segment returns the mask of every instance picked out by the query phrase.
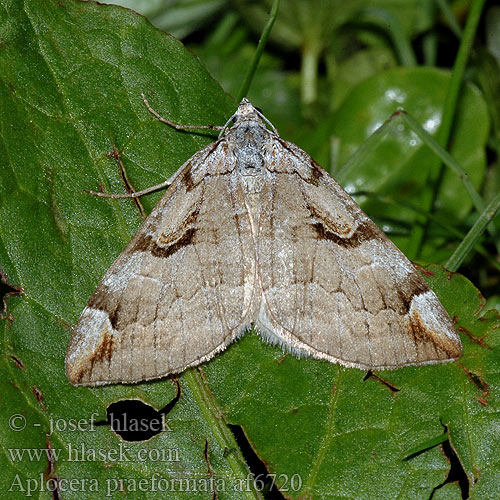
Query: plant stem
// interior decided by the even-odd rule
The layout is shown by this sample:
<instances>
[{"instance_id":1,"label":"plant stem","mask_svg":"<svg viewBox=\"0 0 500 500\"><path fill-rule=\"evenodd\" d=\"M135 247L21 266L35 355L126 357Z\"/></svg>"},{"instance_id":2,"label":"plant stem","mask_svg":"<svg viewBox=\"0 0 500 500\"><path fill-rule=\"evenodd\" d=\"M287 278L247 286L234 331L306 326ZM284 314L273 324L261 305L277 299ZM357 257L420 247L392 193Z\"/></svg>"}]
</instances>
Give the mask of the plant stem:
<instances>
[{"instance_id":1,"label":"plant stem","mask_svg":"<svg viewBox=\"0 0 500 500\"><path fill-rule=\"evenodd\" d=\"M493 198L484 211L480 215L473 226L452 255L448 260L445 267L451 271L456 271L474 246L482 234L489 223L496 215L500 209L500 193Z\"/></svg>"},{"instance_id":2,"label":"plant stem","mask_svg":"<svg viewBox=\"0 0 500 500\"><path fill-rule=\"evenodd\" d=\"M269 18L263 30L250 68L238 93L238 102L247 95L250 86L253 79L262 55L265 46L274 23L277 17L279 6L279 0L274 0L271 10Z\"/></svg>"},{"instance_id":3,"label":"plant stem","mask_svg":"<svg viewBox=\"0 0 500 500\"><path fill-rule=\"evenodd\" d=\"M223 449L233 450L227 455L226 459L236 479L241 479L246 480L251 472L247 467L234 436L224 420L223 413L219 408L215 399L202 375L201 369L194 368L186 371L183 376L192 392L197 404L204 416L207 423L219 446ZM247 500L262 500L262 495L255 489L250 490L244 490Z\"/></svg>"},{"instance_id":4,"label":"plant stem","mask_svg":"<svg viewBox=\"0 0 500 500\"><path fill-rule=\"evenodd\" d=\"M319 56L320 52L316 45L306 45L303 50L302 55L301 78L301 94L302 102L306 107L315 101L317 96L317 77Z\"/></svg>"}]
</instances>

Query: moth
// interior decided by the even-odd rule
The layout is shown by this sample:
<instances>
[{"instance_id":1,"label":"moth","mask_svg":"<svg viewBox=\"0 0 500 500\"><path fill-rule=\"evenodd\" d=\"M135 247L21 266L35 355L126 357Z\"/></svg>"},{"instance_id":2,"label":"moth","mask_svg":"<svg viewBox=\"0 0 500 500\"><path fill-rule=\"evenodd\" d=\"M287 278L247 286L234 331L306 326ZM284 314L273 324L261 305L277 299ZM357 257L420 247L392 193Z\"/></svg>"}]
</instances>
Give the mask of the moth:
<instances>
[{"instance_id":1,"label":"moth","mask_svg":"<svg viewBox=\"0 0 500 500\"><path fill-rule=\"evenodd\" d=\"M213 358L253 325L265 341L276 344L298 356L307 356L362 369L380 370L439 363L457 359L461 354L461 342L444 307L411 262L396 247L327 172L299 147L282 139L269 121L245 98L232 117L233 126L225 125L217 141L197 152L171 178L165 194L102 279L76 325L66 354L66 373L70 382L77 385L138 382L177 373Z\"/></svg>"}]
</instances>

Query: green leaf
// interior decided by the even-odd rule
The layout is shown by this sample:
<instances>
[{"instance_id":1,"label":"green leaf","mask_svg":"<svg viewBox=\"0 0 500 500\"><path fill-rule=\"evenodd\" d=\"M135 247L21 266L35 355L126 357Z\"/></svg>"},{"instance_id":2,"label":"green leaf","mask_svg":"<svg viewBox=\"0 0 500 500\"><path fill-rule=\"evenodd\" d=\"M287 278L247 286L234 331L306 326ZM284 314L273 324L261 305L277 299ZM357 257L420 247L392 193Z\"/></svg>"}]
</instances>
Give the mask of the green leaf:
<instances>
[{"instance_id":1,"label":"green leaf","mask_svg":"<svg viewBox=\"0 0 500 500\"><path fill-rule=\"evenodd\" d=\"M434 496L431 498L434 500L460 500L463 498L461 492L460 486L456 483L450 483L446 484L441 488L435 490Z\"/></svg>"},{"instance_id":2,"label":"green leaf","mask_svg":"<svg viewBox=\"0 0 500 500\"><path fill-rule=\"evenodd\" d=\"M256 335L248 334L200 370L188 370L178 377L182 395L168 415L168 429L145 442L125 442L105 424L81 430L69 424L103 422L110 403L136 398L159 410L174 399L178 391L172 380L94 388L72 387L65 378L64 357L71 330L96 284L141 223L141 212L131 200L102 200L83 193L83 188L125 192L120 166L136 190L164 181L190 156L211 140L206 135L181 133L158 122L146 110L139 94L144 91L152 105L166 118L185 124L223 124L237 106L208 74L197 59L177 41L153 28L144 18L124 9L87 2L32 0L1 0L0 21L0 266L10 284L23 288L21 296L10 296L0 323L1 353L1 457L0 489L9 498L26 498L28 486L37 498L51 498L44 481L57 478L61 499L102 499L111 487L110 498L212 498L212 493L202 490L212 477L219 480L217 499L260 498L248 478L248 468L227 424L239 425L288 498L426 498L446 479L450 466L439 445L403 461L409 451L448 431L448 439L470 480L471 496L488 499L499 495L496 419L499 409L498 365L499 319L495 312L482 316L479 292L465 279L434 266L426 271L430 283L456 321L464 343L464 357L455 364L379 373L366 379L364 373L309 359L299 360L263 343ZM141 200L147 214L162 194L157 193ZM446 486L438 490L450 498L457 490ZM198 481L187 492L187 479ZM27 449L41 453L30 458Z\"/></svg>"}]
</instances>

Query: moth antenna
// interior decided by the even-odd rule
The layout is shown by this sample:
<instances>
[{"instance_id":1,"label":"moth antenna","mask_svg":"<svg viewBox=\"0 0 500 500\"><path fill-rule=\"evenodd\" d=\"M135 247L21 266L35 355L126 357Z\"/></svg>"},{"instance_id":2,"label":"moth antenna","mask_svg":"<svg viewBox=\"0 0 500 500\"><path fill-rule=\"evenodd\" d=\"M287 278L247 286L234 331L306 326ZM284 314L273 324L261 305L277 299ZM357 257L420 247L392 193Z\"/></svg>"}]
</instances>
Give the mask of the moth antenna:
<instances>
[{"instance_id":1,"label":"moth antenna","mask_svg":"<svg viewBox=\"0 0 500 500\"><path fill-rule=\"evenodd\" d=\"M218 136L218 139L220 139L229 125L232 120L233 120L237 113L234 113L226 122L223 127L221 127L220 132Z\"/></svg>"},{"instance_id":2,"label":"moth antenna","mask_svg":"<svg viewBox=\"0 0 500 500\"><path fill-rule=\"evenodd\" d=\"M274 133L279 137L279 134L277 130L273 124L271 122L258 108L254 108L257 113L262 119L265 123L269 125Z\"/></svg>"},{"instance_id":3,"label":"moth antenna","mask_svg":"<svg viewBox=\"0 0 500 500\"><path fill-rule=\"evenodd\" d=\"M154 108L152 108L147 99L143 93L140 94L146 106L150 113L151 113L160 121L167 124L172 127L178 130L197 130L202 129L215 130L219 130L223 131L225 127L218 126L214 125L188 125L178 124L171 121L167 119L162 117Z\"/></svg>"}]
</instances>

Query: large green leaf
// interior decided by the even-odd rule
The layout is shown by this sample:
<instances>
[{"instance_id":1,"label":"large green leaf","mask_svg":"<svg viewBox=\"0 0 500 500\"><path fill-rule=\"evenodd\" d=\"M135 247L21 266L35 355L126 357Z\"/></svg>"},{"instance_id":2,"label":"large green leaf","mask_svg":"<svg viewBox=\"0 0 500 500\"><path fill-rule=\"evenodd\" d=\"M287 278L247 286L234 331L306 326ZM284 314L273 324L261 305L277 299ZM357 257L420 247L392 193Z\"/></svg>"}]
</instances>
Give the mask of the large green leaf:
<instances>
[{"instance_id":1,"label":"large green leaf","mask_svg":"<svg viewBox=\"0 0 500 500\"><path fill-rule=\"evenodd\" d=\"M94 432L57 431L46 438L51 419L89 419L95 412L97 420L106 420L106 406L119 399L138 398L160 410L176 395L175 385L169 380L137 386L117 386L94 390L70 387L64 376L64 353L71 329L94 286L137 228L142 218L135 204L129 201L113 202L99 200L84 193L83 188L98 188L99 183L111 191L123 191L119 163L112 153L118 151L131 184L144 188L167 178L195 151L211 140L207 137L178 133L156 121L146 109L139 94L143 92L172 119L190 123L222 123L236 106L179 42L151 27L145 19L125 9L78 2L52 2L42 1L2 2L1 103L2 107L1 230L0 263L10 282L22 285L25 295L10 304L11 322L2 320L2 417L19 414L26 418L26 429L16 432L2 425L2 496L10 489L12 498L24 498L28 480L55 475L60 479L85 478L98 480L99 492L82 492L93 485L60 486L63 498L104 498L103 492L116 477L124 478L124 489L131 490L134 486L126 481L152 478L155 472L162 477L208 479L212 473L226 480L228 489L234 489L234 480L247 477L247 469L238 453L224 455L225 448L235 447L231 432L227 441L218 424L217 409L206 400L196 402L205 392L183 380L182 396L172 415L171 431L145 443L128 443L127 459L112 456L121 440L106 427L96 427ZM16 460L8 450L21 447L44 448L62 449L53 471L48 471L48 458ZM101 450L105 460L70 461L68 446L84 445L87 450ZM133 460L143 450L177 450L179 461ZM222 498L256 498L252 492L220 494ZM148 498L164 498L164 493L147 484ZM161 193L143 201L148 212ZM182 498L206 498L207 492L190 495L179 493Z\"/></svg>"},{"instance_id":2,"label":"large green leaf","mask_svg":"<svg viewBox=\"0 0 500 500\"><path fill-rule=\"evenodd\" d=\"M224 123L236 105L179 42L153 28L144 18L122 8L65 0L2 0L0 15L0 221L0 265L10 284L23 288L23 295L8 297L9 306L1 321L1 456L0 491L8 498L25 498L29 486L37 498L52 498L49 491L40 492L40 481L57 477L62 499L103 499L109 487L124 490L111 492L110 498L214 498L206 489L211 478L219 479L217 499L259 498L247 480L248 468L226 423L240 425L257 452L282 487L284 495L294 498L426 498L446 479L450 466L440 447L425 448L448 429L449 441L469 479L474 498L491 498L499 494L498 439L498 317L492 313L480 317L482 300L469 281L435 267L427 271L428 279L463 333L465 355L459 362L445 366L409 368L364 379L365 373L313 360L299 360L265 344L256 335L247 335L210 363L178 376L182 394L168 416L168 429L145 442L125 442L104 425L86 431L67 427L72 419L105 421L107 406L122 399L139 399L159 410L176 397L176 386L170 379L135 385L94 388L71 387L64 375L64 356L71 329L98 281L138 227L142 217L137 205L128 200L99 200L82 192L102 185L107 191L124 192L120 163L132 185L138 189L163 181L210 138L176 131L156 121L146 110L139 95L142 91L165 117L184 123ZM457 486L439 489L442 498L460 498ZM142 199L147 214L162 193ZM27 449L43 451L39 457L16 455ZM74 449L88 451L84 459L75 460ZM424 451L404 460L417 447Z\"/></svg>"}]
</instances>

